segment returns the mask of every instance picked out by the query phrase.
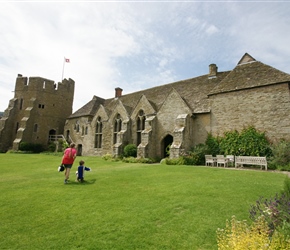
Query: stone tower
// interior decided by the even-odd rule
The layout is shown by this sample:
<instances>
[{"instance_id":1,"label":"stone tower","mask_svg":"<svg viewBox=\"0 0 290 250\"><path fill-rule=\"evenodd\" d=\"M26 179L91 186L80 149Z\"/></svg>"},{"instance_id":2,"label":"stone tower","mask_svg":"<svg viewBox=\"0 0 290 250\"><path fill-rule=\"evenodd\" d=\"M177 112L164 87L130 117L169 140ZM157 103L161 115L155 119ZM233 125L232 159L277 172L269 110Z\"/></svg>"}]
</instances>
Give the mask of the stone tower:
<instances>
[{"instance_id":1,"label":"stone tower","mask_svg":"<svg viewBox=\"0 0 290 250\"><path fill-rule=\"evenodd\" d=\"M39 77L32 77L28 78L18 74L16 81L14 94L14 98L9 101L9 105L0 121L0 152L5 152L10 149L18 150L20 142L24 142L42 144L45 148L48 144L49 136L63 134L63 129L65 124L66 118L72 114L72 109L74 94L74 88L75 84L72 79L65 79L57 84L54 81Z\"/></svg>"}]
</instances>

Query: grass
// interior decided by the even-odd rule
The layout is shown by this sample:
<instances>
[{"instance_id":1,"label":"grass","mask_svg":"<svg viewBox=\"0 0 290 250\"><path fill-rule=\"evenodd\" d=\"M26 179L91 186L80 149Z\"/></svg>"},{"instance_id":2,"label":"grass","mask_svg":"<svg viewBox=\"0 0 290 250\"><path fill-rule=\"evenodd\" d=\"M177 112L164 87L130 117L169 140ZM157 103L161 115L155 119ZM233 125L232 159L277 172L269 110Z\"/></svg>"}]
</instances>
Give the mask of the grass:
<instances>
[{"instance_id":1,"label":"grass","mask_svg":"<svg viewBox=\"0 0 290 250\"><path fill-rule=\"evenodd\" d=\"M1 238L0 243L2 249L146 249L155 250L166 249L217 249L216 242L216 228L225 228L225 221L235 215L238 220L249 219L249 208L260 196L269 197L282 190L285 174L261 171L244 171L205 167L134 164L118 162L109 162L97 157L82 157L88 167L92 167L93 172L86 172L85 183L74 182L77 163L76 161L72 170L69 184L63 185L63 173L56 172L61 159L61 156L12 154L0 154L1 170L0 188L1 192L0 201L1 206L0 215L1 222L0 231Z\"/></svg>"}]
</instances>

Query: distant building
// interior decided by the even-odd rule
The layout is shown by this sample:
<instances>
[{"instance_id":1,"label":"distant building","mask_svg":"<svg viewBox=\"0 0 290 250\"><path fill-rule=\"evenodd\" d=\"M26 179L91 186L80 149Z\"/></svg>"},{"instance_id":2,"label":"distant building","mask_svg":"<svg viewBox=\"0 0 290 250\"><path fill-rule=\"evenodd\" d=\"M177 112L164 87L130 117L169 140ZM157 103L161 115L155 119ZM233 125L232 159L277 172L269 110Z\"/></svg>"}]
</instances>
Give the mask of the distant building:
<instances>
[{"instance_id":1,"label":"distant building","mask_svg":"<svg viewBox=\"0 0 290 250\"><path fill-rule=\"evenodd\" d=\"M77 146L79 155L92 155L101 156L107 154L115 156L121 155L125 146L129 144L135 144L138 149L138 157L159 158L166 157L169 148L170 158L176 158L188 151L191 147L205 142L209 132L215 136L220 135L227 131L240 130L251 125L257 129L266 133L267 137L272 141L283 139L290 140L290 75L257 61L246 52L233 70L218 73L218 67L214 64L210 64L208 74L185 80L167 84L124 95L122 88L115 88L115 98L105 99L95 96L83 107L71 114L74 88L74 82L65 80L56 89L53 82L42 78L30 78L28 84L27 79L20 76L16 80L15 98L11 100L9 106L0 122L0 150L4 151L12 147L16 149L21 141L38 142L47 145L50 136L62 134L69 141L74 141Z\"/></svg>"},{"instance_id":2,"label":"distant building","mask_svg":"<svg viewBox=\"0 0 290 250\"><path fill-rule=\"evenodd\" d=\"M49 138L55 135L63 134L64 127L66 118L72 113L72 108L74 93L74 81L65 79L60 83L56 84L52 81L41 77L33 77L27 78L19 74L16 80L14 95L14 98L10 100L9 105L0 121L0 152L5 152L10 149L18 150L20 141L41 144L47 147L49 140Z\"/></svg>"},{"instance_id":3,"label":"distant building","mask_svg":"<svg viewBox=\"0 0 290 250\"><path fill-rule=\"evenodd\" d=\"M209 132L215 136L222 135L225 131L240 130L252 124L256 129L266 132L269 139L273 141L281 139L290 139L290 75L257 61L253 57L246 53L241 59L233 70L219 73L216 64L209 65L209 74L190 79L167 84L125 95L122 95L122 88L115 88L115 98L105 99L95 96L92 100L67 118L65 132L78 146L79 154L100 156L106 154L117 156L122 154L124 147L128 144L135 144L138 148L138 157L162 158L166 156L166 148L170 147L170 157L174 158L189 150L193 146L205 142Z\"/></svg>"}]
</instances>

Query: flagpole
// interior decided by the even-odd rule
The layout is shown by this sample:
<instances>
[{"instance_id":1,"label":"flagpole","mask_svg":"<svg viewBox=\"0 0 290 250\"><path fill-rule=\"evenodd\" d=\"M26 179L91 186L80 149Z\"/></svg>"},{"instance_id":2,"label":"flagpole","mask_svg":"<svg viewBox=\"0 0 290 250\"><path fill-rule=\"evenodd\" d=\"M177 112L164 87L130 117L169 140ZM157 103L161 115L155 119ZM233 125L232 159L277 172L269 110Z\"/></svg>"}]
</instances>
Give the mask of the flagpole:
<instances>
[{"instance_id":1,"label":"flagpole","mask_svg":"<svg viewBox=\"0 0 290 250\"><path fill-rule=\"evenodd\" d=\"M61 81L63 80L64 71L65 63L65 56L63 62L62 76Z\"/></svg>"}]
</instances>

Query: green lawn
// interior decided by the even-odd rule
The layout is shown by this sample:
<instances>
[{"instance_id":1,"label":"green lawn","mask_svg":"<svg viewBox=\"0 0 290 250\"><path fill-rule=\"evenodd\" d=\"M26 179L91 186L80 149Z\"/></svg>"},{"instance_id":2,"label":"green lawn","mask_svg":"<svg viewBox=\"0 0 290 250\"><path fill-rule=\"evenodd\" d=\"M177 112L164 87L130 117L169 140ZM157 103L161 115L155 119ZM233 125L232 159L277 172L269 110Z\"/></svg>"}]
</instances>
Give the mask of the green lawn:
<instances>
[{"instance_id":1,"label":"green lawn","mask_svg":"<svg viewBox=\"0 0 290 250\"><path fill-rule=\"evenodd\" d=\"M173 166L154 164L131 164L119 162L108 162L96 157L78 157L72 171L69 184L63 185L64 178L62 173L56 172L61 159L59 156L18 154L0 154L1 170L0 188L1 192L0 201L1 205L0 216L1 221L0 232L1 237L0 244L1 249L132 249L178 249L216 249L216 228L224 228L226 220L235 215L238 220L249 219L249 208L260 196L269 197L282 190L285 177L283 173L189 166ZM80 159L85 160L87 166L92 168L93 172L86 172L86 183L75 183L75 171Z\"/></svg>"}]
</instances>

